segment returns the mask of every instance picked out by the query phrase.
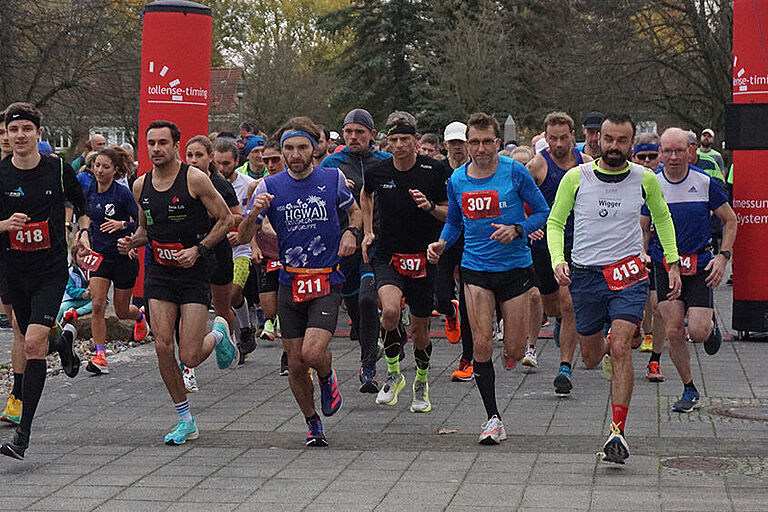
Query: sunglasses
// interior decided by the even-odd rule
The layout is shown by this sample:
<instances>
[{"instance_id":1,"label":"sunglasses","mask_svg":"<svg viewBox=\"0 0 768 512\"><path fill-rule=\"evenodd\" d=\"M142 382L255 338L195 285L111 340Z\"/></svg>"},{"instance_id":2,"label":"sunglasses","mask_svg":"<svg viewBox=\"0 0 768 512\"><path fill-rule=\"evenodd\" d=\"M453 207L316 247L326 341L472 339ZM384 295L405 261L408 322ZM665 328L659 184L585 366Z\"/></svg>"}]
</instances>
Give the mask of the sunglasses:
<instances>
[{"instance_id":1,"label":"sunglasses","mask_svg":"<svg viewBox=\"0 0 768 512\"><path fill-rule=\"evenodd\" d=\"M262 161L266 163L276 162L276 163L280 161L283 158L279 156L276 157L264 157L263 156Z\"/></svg>"},{"instance_id":2,"label":"sunglasses","mask_svg":"<svg viewBox=\"0 0 768 512\"><path fill-rule=\"evenodd\" d=\"M659 153L644 153L642 154L636 154L635 157L639 160L643 161L648 160L653 160L659 157Z\"/></svg>"}]
</instances>

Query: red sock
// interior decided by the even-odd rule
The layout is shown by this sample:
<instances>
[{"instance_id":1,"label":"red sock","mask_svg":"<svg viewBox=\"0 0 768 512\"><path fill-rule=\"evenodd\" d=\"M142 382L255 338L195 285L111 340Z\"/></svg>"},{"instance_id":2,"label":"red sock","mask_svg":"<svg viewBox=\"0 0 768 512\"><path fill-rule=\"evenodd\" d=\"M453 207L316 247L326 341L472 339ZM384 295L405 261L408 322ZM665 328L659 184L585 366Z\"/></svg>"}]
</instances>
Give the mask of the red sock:
<instances>
[{"instance_id":1,"label":"red sock","mask_svg":"<svg viewBox=\"0 0 768 512\"><path fill-rule=\"evenodd\" d=\"M613 418L613 422L623 433L625 426L626 419L628 412L628 407L621 405L612 405Z\"/></svg>"}]
</instances>

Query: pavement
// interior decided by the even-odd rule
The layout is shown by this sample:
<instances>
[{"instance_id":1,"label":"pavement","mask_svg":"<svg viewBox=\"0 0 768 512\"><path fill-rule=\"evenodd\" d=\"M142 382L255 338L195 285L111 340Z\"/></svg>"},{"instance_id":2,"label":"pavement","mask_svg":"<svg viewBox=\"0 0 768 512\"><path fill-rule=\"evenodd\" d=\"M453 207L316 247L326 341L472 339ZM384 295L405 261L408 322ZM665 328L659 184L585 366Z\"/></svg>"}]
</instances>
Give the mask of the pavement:
<instances>
[{"instance_id":1,"label":"pavement","mask_svg":"<svg viewBox=\"0 0 768 512\"><path fill-rule=\"evenodd\" d=\"M601 464L596 456L608 434L610 419L609 384L599 372L576 364L572 397L560 399L553 395L552 383L560 358L550 337L538 340L539 369L503 371L498 348L495 355L497 397L509 438L498 447L479 446L476 439L485 414L475 384L449 382L460 355L460 346L435 339L430 380L431 414L409 413L410 388L414 374L411 346L404 366L408 384L396 407L375 406L374 396L358 393L359 347L346 336L337 336L331 344L344 403L342 410L324 421L329 448L304 448L306 426L288 388L288 379L278 375L280 343L261 342L244 366L220 372L211 357L197 370L201 391L189 397L200 429L200 438L177 447L164 446L161 439L177 418L160 378L152 343L122 352L110 359L110 375L94 377L83 371L74 381L60 374L48 379L34 426L32 444L24 461L0 459L0 507L4 510L242 510L385 511L480 510L763 511L768 509L768 371L768 346L758 342L727 341L716 356L707 356L700 345L691 345L694 376L705 407L685 416L669 411L683 387L666 353L661 360L667 382L652 385L643 378L648 355L634 352L635 386L626 432L632 455L625 466ZM730 325L731 289L724 285L716 292L717 313L726 333ZM9 352L9 335L0 334L0 358ZM0 437L10 437L13 429L0 426ZM432 331L442 331L442 320L433 319Z\"/></svg>"}]
</instances>

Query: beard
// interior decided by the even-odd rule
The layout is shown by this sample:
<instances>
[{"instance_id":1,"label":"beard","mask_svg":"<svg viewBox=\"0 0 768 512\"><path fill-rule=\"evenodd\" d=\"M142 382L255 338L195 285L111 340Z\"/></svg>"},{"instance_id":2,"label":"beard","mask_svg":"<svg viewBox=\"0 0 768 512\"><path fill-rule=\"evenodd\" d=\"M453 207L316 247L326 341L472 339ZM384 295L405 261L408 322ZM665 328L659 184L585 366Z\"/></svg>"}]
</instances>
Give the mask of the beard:
<instances>
[{"instance_id":1,"label":"beard","mask_svg":"<svg viewBox=\"0 0 768 512\"><path fill-rule=\"evenodd\" d=\"M602 156L602 160L608 165L612 167L621 167L625 164L630 155L624 154L617 150L612 150L606 153L604 152Z\"/></svg>"}]
</instances>

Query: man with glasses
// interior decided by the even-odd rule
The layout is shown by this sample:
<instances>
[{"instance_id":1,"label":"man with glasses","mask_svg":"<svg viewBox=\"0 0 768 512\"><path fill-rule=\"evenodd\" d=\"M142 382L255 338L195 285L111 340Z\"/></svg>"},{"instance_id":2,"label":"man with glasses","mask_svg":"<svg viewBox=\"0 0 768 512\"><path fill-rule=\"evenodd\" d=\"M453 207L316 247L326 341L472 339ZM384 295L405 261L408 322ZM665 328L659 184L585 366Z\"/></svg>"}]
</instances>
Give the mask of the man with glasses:
<instances>
[{"instance_id":1,"label":"man with glasses","mask_svg":"<svg viewBox=\"0 0 768 512\"><path fill-rule=\"evenodd\" d=\"M463 229L465 238L461 269L474 343L474 375L488 418L481 428L479 444L495 445L507 438L496 401L495 388L495 373L492 361L493 349L493 316L498 301L501 307L504 324L504 349L506 356L514 362L523 358L528 322L530 294L535 278L530 250L526 244L527 236L543 226L549 211L546 201L525 167L510 158L499 156L500 126L496 119L484 113L474 113L467 122L468 145L472 160L455 171L448 183L448 218L438 240L428 246L427 254L430 262L435 264L444 252L457 240ZM525 218L524 202L531 207L531 215Z\"/></svg>"},{"instance_id":2,"label":"man with glasses","mask_svg":"<svg viewBox=\"0 0 768 512\"><path fill-rule=\"evenodd\" d=\"M641 221L646 239L650 238L649 251L655 271L659 303L658 308L665 320L670 356L684 384L682 397L672 407L673 412L687 413L699 407L699 394L693 382L689 352L686 342L684 319L688 318L688 331L694 342L703 342L706 353L712 355L719 350L722 338L713 310L713 289L720 284L731 253L737 230L737 218L729 204L723 188L713 178L689 165L686 156L687 134L679 128L668 128L661 137L661 156L664 166L656 175L671 213L675 228L676 240L680 253L680 272L682 276L682 291L679 297L669 295L671 276L656 232L653 228L648 210L643 206ZM723 222L723 249L713 257L711 233L712 213Z\"/></svg>"}]
</instances>

